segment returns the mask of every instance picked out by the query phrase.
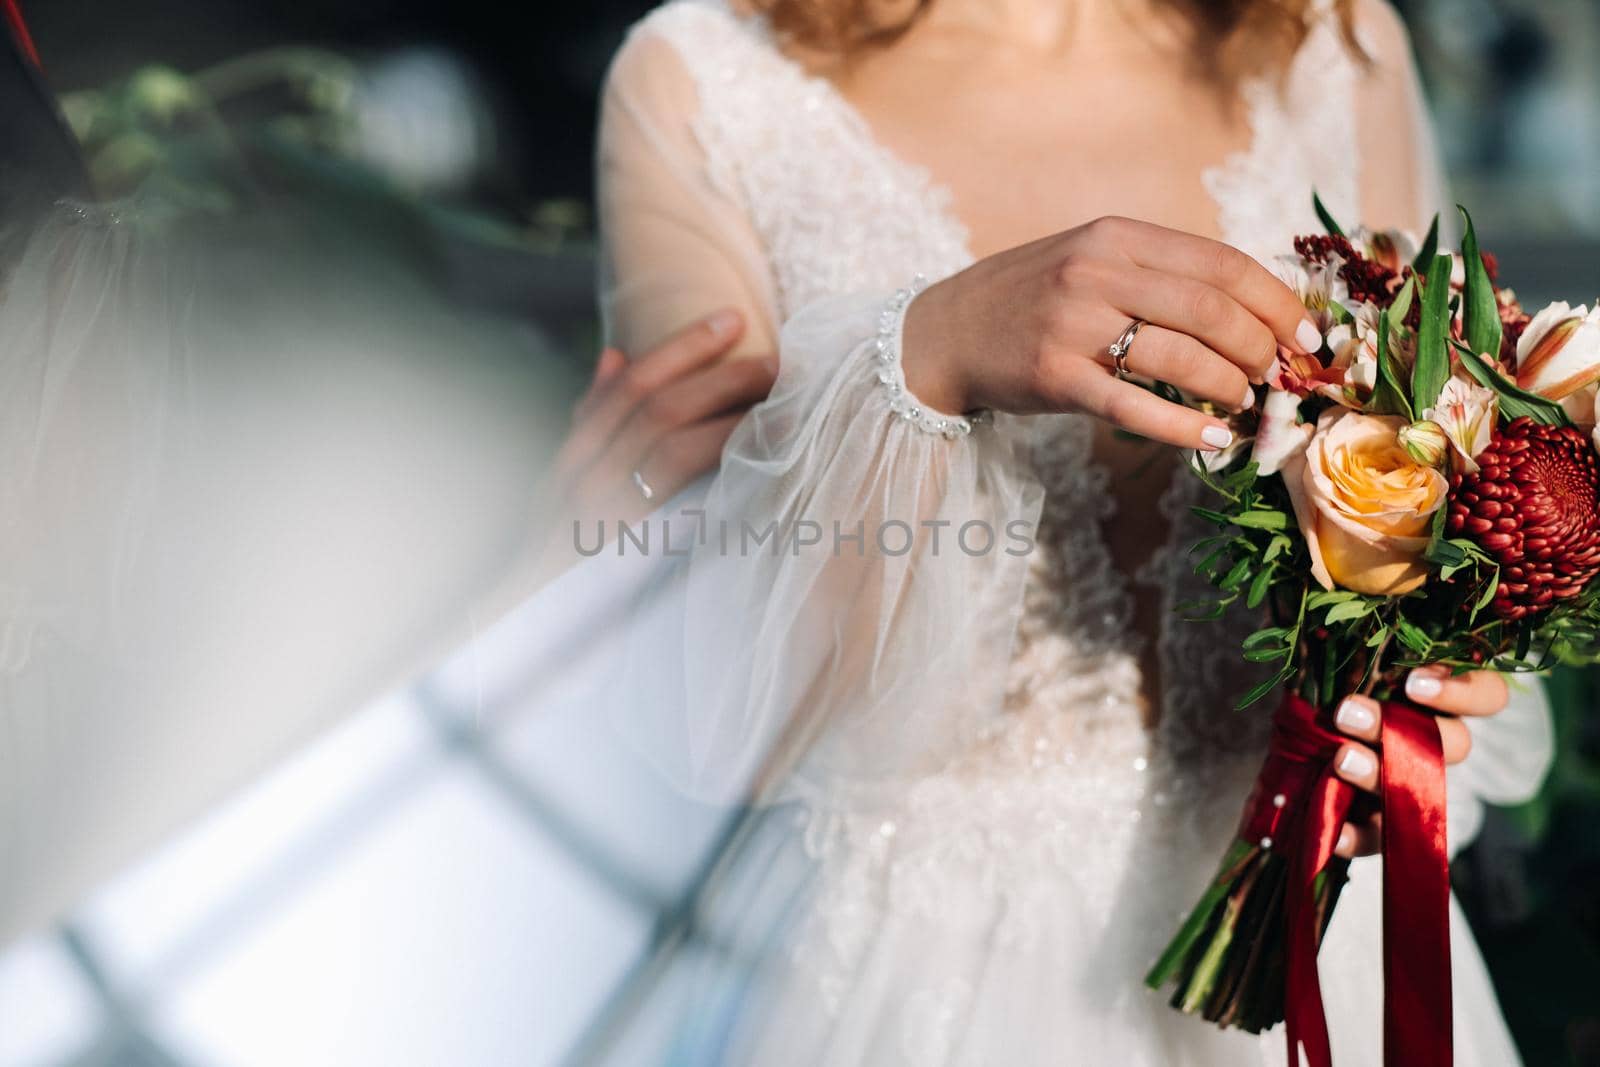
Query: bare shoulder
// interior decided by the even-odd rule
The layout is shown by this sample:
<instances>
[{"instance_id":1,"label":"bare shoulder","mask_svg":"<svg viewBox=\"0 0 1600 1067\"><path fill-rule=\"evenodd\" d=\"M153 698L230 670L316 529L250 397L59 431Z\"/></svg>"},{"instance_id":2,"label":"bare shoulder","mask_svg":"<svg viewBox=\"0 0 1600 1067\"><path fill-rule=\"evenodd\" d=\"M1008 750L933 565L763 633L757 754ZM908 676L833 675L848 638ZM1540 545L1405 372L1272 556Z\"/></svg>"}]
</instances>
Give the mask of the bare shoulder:
<instances>
[{"instance_id":1,"label":"bare shoulder","mask_svg":"<svg viewBox=\"0 0 1600 1067\"><path fill-rule=\"evenodd\" d=\"M1411 62L1411 39L1405 22L1390 0L1355 0L1353 7L1353 24L1357 39L1372 61L1381 68L1408 67Z\"/></svg>"}]
</instances>

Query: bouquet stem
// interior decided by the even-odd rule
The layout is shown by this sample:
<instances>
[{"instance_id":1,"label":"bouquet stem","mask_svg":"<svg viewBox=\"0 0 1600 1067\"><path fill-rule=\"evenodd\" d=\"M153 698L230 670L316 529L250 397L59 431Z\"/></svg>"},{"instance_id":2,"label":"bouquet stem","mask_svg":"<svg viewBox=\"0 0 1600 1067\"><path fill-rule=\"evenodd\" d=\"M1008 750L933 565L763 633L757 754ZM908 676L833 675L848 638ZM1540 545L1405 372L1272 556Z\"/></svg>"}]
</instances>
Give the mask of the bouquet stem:
<instances>
[{"instance_id":1,"label":"bouquet stem","mask_svg":"<svg viewBox=\"0 0 1600 1067\"><path fill-rule=\"evenodd\" d=\"M1226 853L1215 878L1145 979L1152 989L1177 981L1171 1002L1174 1007L1222 1026L1258 1033L1284 1019L1284 933L1289 861L1284 855L1259 843L1237 838ZM1347 862L1338 859L1317 877L1314 890L1319 943L1347 877Z\"/></svg>"}]
</instances>

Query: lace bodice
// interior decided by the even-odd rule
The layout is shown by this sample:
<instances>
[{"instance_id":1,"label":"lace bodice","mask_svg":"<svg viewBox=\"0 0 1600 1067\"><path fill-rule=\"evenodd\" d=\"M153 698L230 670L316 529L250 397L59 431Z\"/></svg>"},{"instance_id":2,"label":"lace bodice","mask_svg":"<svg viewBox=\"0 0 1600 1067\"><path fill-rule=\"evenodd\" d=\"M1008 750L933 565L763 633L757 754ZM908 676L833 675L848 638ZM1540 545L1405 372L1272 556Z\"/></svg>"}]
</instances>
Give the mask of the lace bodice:
<instances>
[{"instance_id":1,"label":"lace bodice","mask_svg":"<svg viewBox=\"0 0 1600 1067\"><path fill-rule=\"evenodd\" d=\"M918 272L937 280L971 263L967 231L951 211L951 196L924 171L887 151L836 87L783 56L762 19L734 16L721 0L681 0L659 9L643 26L673 43L695 83L701 105L693 123L714 183L745 207L764 251L781 319L818 300L844 293L892 291ZM1068 752L1088 766L1149 766L1148 739L1131 708L1138 697L1141 636L1130 632L1132 580L1159 586L1168 608L1198 593L1182 548L1199 537L1186 518L1194 480L1179 469L1162 508L1171 531L1168 546L1136 577L1117 572L1099 530L1112 505L1107 472L1092 460L1088 419L1068 415L1036 419L1031 460L1047 494L1010 677L1005 747L1026 752L1025 763ZM1355 67L1335 26L1318 22L1281 91L1265 82L1246 87L1254 138L1252 146L1205 175L1226 241L1265 258L1318 226L1305 191L1315 186L1335 212L1359 218L1351 101ZM1163 751L1182 751L1190 779L1202 780L1207 751L1226 749L1230 759L1258 733L1263 716L1218 716L1240 689L1239 627L1185 625L1170 611L1156 641L1165 677L1185 680L1164 693ZM1124 793L1124 814L1142 785L1119 774L1111 794Z\"/></svg>"}]
</instances>

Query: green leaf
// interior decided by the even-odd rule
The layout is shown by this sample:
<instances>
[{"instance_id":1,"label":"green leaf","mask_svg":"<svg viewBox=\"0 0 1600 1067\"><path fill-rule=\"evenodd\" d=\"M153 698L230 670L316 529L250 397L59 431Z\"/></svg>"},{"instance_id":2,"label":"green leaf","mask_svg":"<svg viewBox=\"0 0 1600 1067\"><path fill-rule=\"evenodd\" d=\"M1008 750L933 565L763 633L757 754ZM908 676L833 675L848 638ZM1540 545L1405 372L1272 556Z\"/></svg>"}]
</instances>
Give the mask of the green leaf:
<instances>
[{"instance_id":1,"label":"green leaf","mask_svg":"<svg viewBox=\"0 0 1600 1067\"><path fill-rule=\"evenodd\" d=\"M1335 236L1346 236L1345 232L1333 217L1321 200L1317 193L1313 191L1313 207L1318 217L1328 234Z\"/></svg>"},{"instance_id":2,"label":"green leaf","mask_svg":"<svg viewBox=\"0 0 1600 1067\"><path fill-rule=\"evenodd\" d=\"M1480 611L1490 603L1498 589L1500 575L1498 569L1492 575L1483 592L1474 605L1474 614Z\"/></svg>"},{"instance_id":3,"label":"green leaf","mask_svg":"<svg viewBox=\"0 0 1600 1067\"><path fill-rule=\"evenodd\" d=\"M1243 710L1275 689L1294 674L1294 667L1290 665L1253 687L1240 700L1235 706L1235 710Z\"/></svg>"},{"instance_id":4,"label":"green leaf","mask_svg":"<svg viewBox=\"0 0 1600 1067\"><path fill-rule=\"evenodd\" d=\"M1374 648L1382 644L1389 635L1390 631L1390 627L1386 626L1381 626L1365 642L1366 647L1370 648Z\"/></svg>"},{"instance_id":5,"label":"green leaf","mask_svg":"<svg viewBox=\"0 0 1600 1067\"><path fill-rule=\"evenodd\" d=\"M1350 600L1333 606L1328 612L1324 621L1326 625L1362 618L1373 610L1374 606L1372 602L1360 600Z\"/></svg>"},{"instance_id":6,"label":"green leaf","mask_svg":"<svg viewBox=\"0 0 1600 1067\"><path fill-rule=\"evenodd\" d=\"M1220 526L1226 527L1234 524L1231 516L1214 510L1199 506L1192 506L1191 510L1196 516Z\"/></svg>"},{"instance_id":7,"label":"green leaf","mask_svg":"<svg viewBox=\"0 0 1600 1067\"><path fill-rule=\"evenodd\" d=\"M1252 582L1246 598L1246 606L1251 609L1258 608L1264 600L1270 588L1272 578L1277 568L1270 565L1263 568L1256 576Z\"/></svg>"},{"instance_id":8,"label":"green leaf","mask_svg":"<svg viewBox=\"0 0 1600 1067\"><path fill-rule=\"evenodd\" d=\"M1186 601L1178 605L1177 609L1187 622L1212 622L1220 619L1225 612L1227 605L1237 598L1230 597L1215 601Z\"/></svg>"},{"instance_id":9,"label":"green leaf","mask_svg":"<svg viewBox=\"0 0 1600 1067\"><path fill-rule=\"evenodd\" d=\"M1424 552L1424 560L1444 568L1458 568L1469 562L1469 556L1458 547L1449 541L1433 541Z\"/></svg>"},{"instance_id":10,"label":"green leaf","mask_svg":"<svg viewBox=\"0 0 1600 1067\"><path fill-rule=\"evenodd\" d=\"M1423 630L1403 619L1396 621L1396 634L1402 644L1419 655L1426 655L1434 643Z\"/></svg>"},{"instance_id":11,"label":"green leaf","mask_svg":"<svg viewBox=\"0 0 1600 1067\"><path fill-rule=\"evenodd\" d=\"M1306 605L1308 610L1317 610L1330 605L1342 603L1356 599L1360 594L1346 590L1320 590L1309 595Z\"/></svg>"},{"instance_id":12,"label":"green leaf","mask_svg":"<svg viewBox=\"0 0 1600 1067\"><path fill-rule=\"evenodd\" d=\"M1377 362L1378 381L1368 406L1370 412L1382 415L1399 415L1412 422L1414 418L1412 407L1400 384L1400 376L1390 351L1390 323L1388 311L1379 314Z\"/></svg>"},{"instance_id":13,"label":"green leaf","mask_svg":"<svg viewBox=\"0 0 1600 1067\"><path fill-rule=\"evenodd\" d=\"M1287 514L1280 510L1256 509L1232 516L1231 520L1235 525L1246 528L1274 531L1286 530L1288 523Z\"/></svg>"},{"instance_id":14,"label":"green leaf","mask_svg":"<svg viewBox=\"0 0 1600 1067\"><path fill-rule=\"evenodd\" d=\"M1433 408L1450 372L1448 343L1450 325L1448 305L1451 258L1445 255L1436 257L1430 277L1437 280L1424 288L1421 319L1419 328L1416 361L1412 377L1412 398L1415 412L1421 413Z\"/></svg>"},{"instance_id":15,"label":"green leaf","mask_svg":"<svg viewBox=\"0 0 1600 1067\"><path fill-rule=\"evenodd\" d=\"M1218 588L1231 592L1242 584L1255 562L1247 558L1238 561L1223 578L1218 584Z\"/></svg>"},{"instance_id":16,"label":"green leaf","mask_svg":"<svg viewBox=\"0 0 1600 1067\"><path fill-rule=\"evenodd\" d=\"M1462 247L1462 255L1465 262L1464 313L1464 334L1475 355L1485 355L1497 359L1501 350L1502 327L1496 295L1483 260L1472 220L1465 208L1460 208L1465 225Z\"/></svg>"},{"instance_id":17,"label":"green leaf","mask_svg":"<svg viewBox=\"0 0 1600 1067\"><path fill-rule=\"evenodd\" d=\"M1498 395L1500 412L1509 419L1526 416L1546 425L1556 426L1571 425L1566 414L1559 404L1520 388L1498 373L1469 348L1456 343L1455 349L1464 367L1478 383L1491 389Z\"/></svg>"},{"instance_id":18,"label":"green leaf","mask_svg":"<svg viewBox=\"0 0 1600 1067\"><path fill-rule=\"evenodd\" d=\"M1413 260L1413 270L1417 273L1431 276L1430 272L1436 265L1436 255L1438 247L1440 222L1439 217L1436 213L1419 254ZM1449 277L1449 257L1445 257L1447 262L1445 278Z\"/></svg>"},{"instance_id":19,"label":"green leaf","mask_svg":"<svg viewBox=\"0 0 1600 1067\"><path fill-rule=\"evenodd\" d=\"M1417 278L1413 274L1405 283L1397 294L1389 309L1390 317L1396 331L1403 329L1405 320L1409 314L1417 289Z\"/></svg>"},{"instance_id":20,"label":"green leaf","mask_svg":"<svg viewBox=\"0 0 1600 1067\"><path fill-rule=\"evenodd\" d=\"M1247 637L1242 643L1242 647L1248 650L1276 642L1280 644L1286 640L1292 632L1291 628L1281 627L1271 627L1256 631Z\"/></svg>"}]
</instances>

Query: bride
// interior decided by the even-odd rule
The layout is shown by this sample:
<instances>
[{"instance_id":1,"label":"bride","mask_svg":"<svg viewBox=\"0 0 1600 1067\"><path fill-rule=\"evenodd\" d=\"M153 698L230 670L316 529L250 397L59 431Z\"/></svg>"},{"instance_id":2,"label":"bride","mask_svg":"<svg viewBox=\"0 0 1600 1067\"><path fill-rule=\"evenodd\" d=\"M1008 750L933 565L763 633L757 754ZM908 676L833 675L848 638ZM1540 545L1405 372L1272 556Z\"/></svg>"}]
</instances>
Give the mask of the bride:
<instances>
[{"instance_id":1,"label":"bride","mask_svg":"<svg viewBox=\"0 0 1600 1067\"><path fill-rule=\"evenodd\" d=\"M1173 608L1199 590L1185 559L1192 485L1174 448L1216 451L1230 443L1225 423L1119 380L1107 348L1132 320L1144 320L1126 366L1232 411L1252 403L1251 384L1276 379L1278 354L1321 344L1302 304L1262 263L1317 226L1313 188L1337 217L1420 232L1445 203L1402 24L1380 1L761 0L744 9L716 0L675 0L640 22L614 63L603 108L600 163L608 331L625 351L643 351L703 313L732 304L750 325L735 355L780 354L774 393L738 427L695 514L702 532L651 610L630 621L611 708L672 781L699 797L753 801L697 901L693 921L708 949L693 956L666 939L636 1017L673 1018L667 1039L619 1025L595 1058L670 1063L998 1065L1284 1063L1282 1036L1220 1031L1177 1014L1140 979L1221 855L1264 749L1266 712L1229 710L1252 680L1236 649L1251 620L1188 626ZM1484 802L1514 802L1534 791L1550 755L1546 712L1536 686L1509 692L1499 675L1419 671L1407 694L1439 711L1451 777L1452 848L1472 837ZM1358 860L1319 959L1338 1064L1382 1062L1376 858ZM1452 914L1457 1063L1499 1066L1518 1059L1464 918ZM1365 788L1377 781L1376 707L1355 698L1340 709L1340 775ZM1379 825L1346 826L1341 855L1373 853ZM655 456L641 443L631 481L648 499ZM750 549L751 529L779 540Z\"/></svg>"}]
</instances>

